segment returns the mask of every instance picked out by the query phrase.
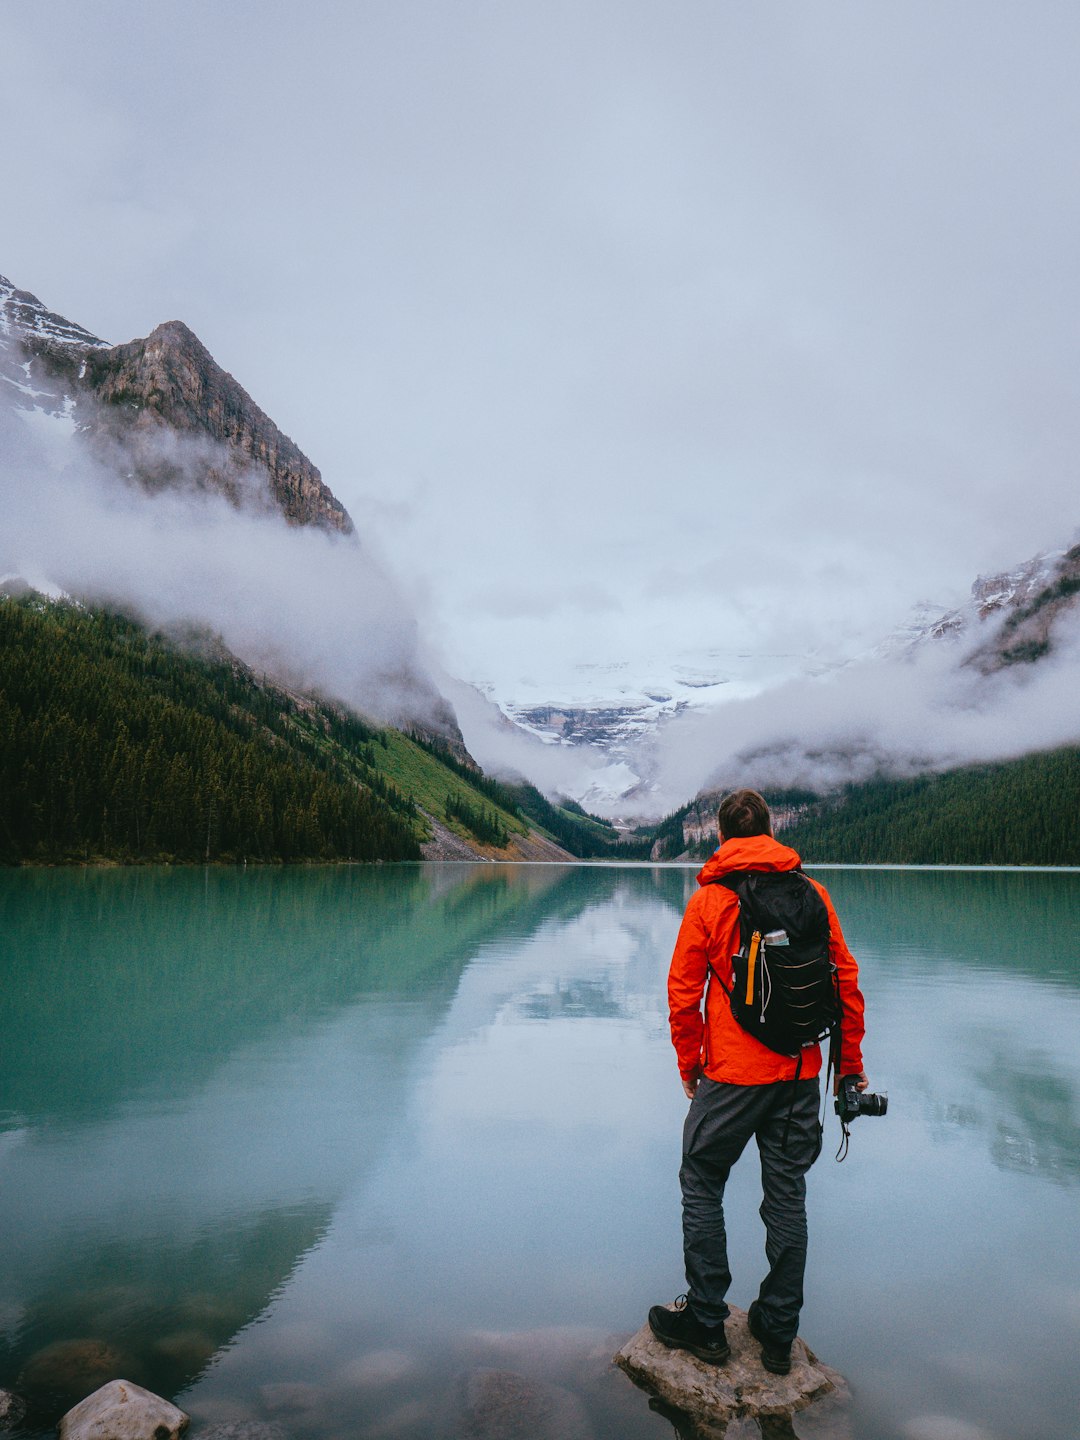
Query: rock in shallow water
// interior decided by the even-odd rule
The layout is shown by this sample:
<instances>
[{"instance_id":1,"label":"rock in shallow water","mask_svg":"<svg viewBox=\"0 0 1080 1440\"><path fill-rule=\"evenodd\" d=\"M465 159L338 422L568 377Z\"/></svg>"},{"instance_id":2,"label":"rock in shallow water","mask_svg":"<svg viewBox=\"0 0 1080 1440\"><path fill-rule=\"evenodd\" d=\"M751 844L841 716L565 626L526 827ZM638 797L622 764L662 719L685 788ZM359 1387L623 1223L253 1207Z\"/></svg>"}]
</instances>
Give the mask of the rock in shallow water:
<instances>
[{"instance_id":1,"label":"rock in shallow water","mask_svg":"<svg viewBox=\"0 0 1080 1440\"><path fill-rule=\"evenodd\" d=\"M19 1387L32 1394L56 1394L68 1400L87 1395L105 1382L114 1379L128 1367L130 1360L101 1339L88 1338L57 1341L36 1352L27 1362L19 1378Z\"/></svg>"},{"instance_id":2,"label":"rock in shallow water","mask_svg":"<svg viewBox=\"0 0 1080 1440\"><path fill-rule=\"evenodd\" d=\"M199 1426L192 1440L288 1440L287 1430L279 1422L244 1419L246 1420L219 1421Z\"/></svg>"},{"instance_id":3,"label":"rock in shallow water","mask_svg":"<svg viewBox=\"0 0 1080 1440\"><path fill-rule=\"evenodd\" d=\"M284 1381L264 1384L259 1391L259 1397L264 1410L271 1415L286 1414L308 1414L318 1409L324 1398L322 1390L316 1385L303 1381Z\"/></svg>"},{"instance_id":4,"label":"rock in shallow water","mask_svg":"<svg viewBox=\"0 0 1080 1440\"><path fill-rule=\"evenodd\" d=\"M61 1420L58 1428L61 1440L176 1440L188 1425L189 1417L171 1403L143 1388L123 1380L114 1380L103 1386L70 1410Z\"/></svg>"},{"instance_id":5,"label":"rock in shallow water","mask_svg":"<svg viewBox=\"0 0 1080 1440\"><path fill-rule=\"evenodd\" d=\"M581 1402L570 1392L561 1387L534 1380L513 1372L493 1369L476 1369L466 1378L463 1410L456 1436L463 1440L593 1440L593 1432Z\"/></svg>"},{"instance_id":6,"label":"rock in shallow water","mask_svg":"<svg viewBox=\"0 0 1080 1440\"><path fill-rule=\"evenodd\" d=\"M367 1391L387 1389L399 1385L416 1375L420 1368L415 1357L405 1351L385 1349L369 1352L349 1361L335 1376L335 1387L347 1390Z\"/></svg>"},{"instance_id":7,"label":"rock in shallow water","mask_svg":"<svg viewBox=\"0 0 1080 1440\"><path fill-rule=\"evenodd\" d=\"M25 1401L19 1396L8 1390L0 1389L0 1432L16 1428L21 1422L25 1416L27 1407Z\"/></svg>"},{"instance_id":8,"label":"rock in shallow water","mask_svg":"<svg viewBox=\"0 0 1080 1440\"><path fill-rule=\"evenodd\" d=\"M618 1352L613 1361L637 1383L684 1416L697 1440L733 1440L741 1427L732 1423L747 1418L767 1421L770 1433L781 1422L812 1406L827 1404L831 1413L828 1434L836 1440L846 1440L851 1433L845 1405L849 1393L843 1377L819 1361L800 1339L793 1342L791 1374L777 1377L764 1370L760 1357L760 1346L748 1331L745 1312L733 1307L725 1329L732 1353L727 1363L718 1366L705 1363L685 1351L670 1349L657 1341L646 1323Z\"/></svg>"}]
</instances>

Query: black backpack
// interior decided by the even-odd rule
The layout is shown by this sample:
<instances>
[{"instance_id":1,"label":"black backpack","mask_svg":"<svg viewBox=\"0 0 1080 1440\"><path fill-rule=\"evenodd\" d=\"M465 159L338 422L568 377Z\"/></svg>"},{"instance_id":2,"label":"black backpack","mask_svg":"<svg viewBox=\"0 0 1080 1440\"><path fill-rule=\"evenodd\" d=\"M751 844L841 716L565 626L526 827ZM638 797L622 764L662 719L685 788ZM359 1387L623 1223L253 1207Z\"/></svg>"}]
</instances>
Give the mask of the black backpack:
<instances>
[{"instance_id":1,"label":"black backpack","mask_svg":"<svg viewBox=\"0 0 1080 1440\"><path fill-rule=\"evenodd\" d=\"M740 949L732 958L733 984L728 992L732 1014L742 1028L776 1053L792 1057L838 1030L840 1012L836 968L829 956L829 925L827 909L819 893L799 869L781 872L747 870L730 873L712 882L728 888L738 897L740 909Z\"/></svg>"}]
</instances>

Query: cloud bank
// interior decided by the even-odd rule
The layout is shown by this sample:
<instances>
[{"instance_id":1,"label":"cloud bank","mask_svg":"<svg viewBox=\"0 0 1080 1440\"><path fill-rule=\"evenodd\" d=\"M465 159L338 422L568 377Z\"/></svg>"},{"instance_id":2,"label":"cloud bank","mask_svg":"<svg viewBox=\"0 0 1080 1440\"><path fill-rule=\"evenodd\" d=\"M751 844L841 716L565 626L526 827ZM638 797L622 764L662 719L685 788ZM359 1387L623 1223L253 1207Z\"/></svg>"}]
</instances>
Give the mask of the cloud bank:
<instances>
[{"instance_id":1,"label":"cloud bank","mask_svg":"<svg viewBox=\"0 0 1080 1440\"><path fill-rule=\"evenodd\" d=\"M0 415L2 530L0 534L0 577L19 574L32 584L122 608L157 628L205 624L248 664L300 689L320 691L380 720L441 723L450 697L471 751L494 773L524 775L548 794L571 794L607 814L656 815L674 808L703 789L747 783L766 787L805 786L824 791L878 774L902 776L1009 757L1080 740L1076 682L1080 663L1080 614L1059 616L1052 655L988 675L963 662L987 636L985 625L963 639L926 643L900 656L851 663L822 675L775 684L753 697L676 715L627 759L644 782L628 799L613 798L636 777L597 749L543 744L509 722L477 692L445 675L433 661L409 602L370 542L283 523L279 514L257 505L243 510L197 487L206 445L176 448L176 458L190 470L190 485L147 496L83 452L69 419L7 411ZM245 490L258 489L254 473Z\"/></svg>"},{"instance_id":2,"label":"cloud bank","mask_svg":"<svg viewBox=\"0 0 1080 1440\"><path fill-rule=\"evenodd\" d=\"M668 809L707 787L727 788L742 784L769 787L804 786L823 791L878 775L902 777L979 762L1000 760L1080 741L1077 680L1080 673L1080 617L1075 610L1059 618L1052 654L1035 664L1017 664L986 676L963 661L986 636L985 629L962 643L948 640L926 643L899 657L858 662L826 675L787 682L747 700L674 718L657 739L654 808Z\"/></svg>"},{"instance_id":3,"label":"cloud bank","mask_svg":"<svg viewBox=\"0 0 1080 1440\"><path fill-rule=\"evenodd\" d=\"M376 719L434 721L445 709L432 683L412 610L371 544L310 527L292 527L265 507L238 509L222 497L197 489L198 470L206 462L205 444L172 443L171 457L190 472L191 485L149 495L112 474L85 454L69 420L46 415L8 412L0 418L0 498L4 517L0 540L0 576L21 576L34 586L123 609L155 628L197 623L217 632L235 655L287 684L343 700ZM258 488L258 474L249 477L245 492Z\"/></svg>"},{"instance_id":4,"label":"cloud bank","mask_svg":"<svg viewBox=\"0 0 1080 1440\"><path fill-rule=\"evenodd\" d=\"M438 637L454 670L517 703L525 678L559 701L579 662L619 658L636 667L666 641L706 651L727 631L741 650L759 655L796 621L805 650L842 642L841 660L859 652L923 594L952 605L976 573L1058 541L1061 515L1075 520L1080 207L1070 145L1080 123L1080 8L1074 3L755 4L598 0L567 4L262 4L254 27L247 6L192 0L181 6L55 0L4 7L6 133L34 136L0 152L0 194L14 196L1 268L62 312L117 341L179 315L325 471L354 517L369 503L403 507L383 541L400 575L423 579L433 599L423 630Z\"/></svg>"}]
</instances>

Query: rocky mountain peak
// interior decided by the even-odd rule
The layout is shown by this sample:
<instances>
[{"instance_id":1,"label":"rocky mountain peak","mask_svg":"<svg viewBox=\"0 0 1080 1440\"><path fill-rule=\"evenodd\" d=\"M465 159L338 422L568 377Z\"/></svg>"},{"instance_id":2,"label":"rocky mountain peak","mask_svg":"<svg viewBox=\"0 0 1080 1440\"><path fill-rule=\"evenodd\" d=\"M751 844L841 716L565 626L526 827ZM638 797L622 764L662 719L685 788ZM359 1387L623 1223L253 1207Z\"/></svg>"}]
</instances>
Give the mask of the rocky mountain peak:
<instances>
[{"instance_id":1,"label":"rocky mountain peak","mask_svg":"<svg viewBox=\"0 0 1080 1440\"><path fill-rule=\"evenodd\" d=\"M237 502L250 494L251 472L265 473L271 498L292 524L314 524L350 534L354 526L344 507L323 482L319 470L269 418L230 373L223 370L195 334L183 322L174 320L159 325L147 338L87 353L83 377L86 387L101 403L100 417L90 425L105 433L97 439L120 440L133 455L136 475L151 488L178 482L191 470L173 442L163 449L160 443L164 435L214 441L221 451L216 457L203 445L196 450L199 484L221 491Z\"/></svg>"},{"instance_id":2,"label":"rocky mountain peak","mask_svg":"<svg viewBox=\"0 0 1080 1440\"><path fill-rule=\"evenodd\" d=\"M355 528L346 510L322 480L319 471L292 440L285 436L231 375L222 369L188 325L176 320L159 325L148 337L114 346L48 309L36 296L0 276L0 394L13 409L38 412L72 421L94 452L112 468L152 490L182 485L222 493L235 503L278 509L291 524L310 524L348 534Z\"/></svg>"}]
</instances>

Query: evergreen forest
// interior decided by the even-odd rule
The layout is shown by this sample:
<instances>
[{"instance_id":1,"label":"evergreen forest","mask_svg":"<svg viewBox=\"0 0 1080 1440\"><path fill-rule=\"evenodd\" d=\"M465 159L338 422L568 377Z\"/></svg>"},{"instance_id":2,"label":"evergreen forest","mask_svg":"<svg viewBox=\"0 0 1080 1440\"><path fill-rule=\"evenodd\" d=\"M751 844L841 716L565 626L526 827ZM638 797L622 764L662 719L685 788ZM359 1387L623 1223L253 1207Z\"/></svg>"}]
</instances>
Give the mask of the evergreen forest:
<instances>
[{"instance_id":1,"label":"evergreen forest","mask_svg":"<svg viewBox=\"0 0 1080 1440\"><path fill-rule=\"evenodd\" d=\"M846 787L842 792L802 807L777 837L797 850L807 863L862 863L1080 866L1080 747L1067 747L994 764L985 764L903 780L880 779Z\"/></svg>"},{"instance_id":2,"label":"evergreen forest","mask_svg":"<svg viewBox=\"0 0 1080 1440\"><path fill-rule=\"evenodd\" d=\"M822 796L803 789L764 789L772 812L777 838L798 851L806 864L1080 865L1080 841L1075 820L1080 810L1080 748L1068 747L998 763L973 766L901 780L877 778ZM716 810L723 793L719 790L699 796L640 834L652 836L655 859L705 860L716 848Z\"/></svg>"},{"instance_id":3,"label":"evergreen forest","mask_svg":"<svg viewBox=\"0 0 1080 1440\"><path fill-rule=\"evenodd\" d=\"M66 603L48 602L33 594L0 602L0 860L54 862L95 859L195 861L397 859L419 858L415 806L368 764L380 733L359 719L300 705L283 692L260 683L235 660L200 658L177 650L122 616Z\"/></svg>"},{"instance_id":4,"label":"evergreen forest","mask_svg":"<svg viewBox=\"0 0 1080 1440\"><path fill-rule=\"evenodd\" d=\"M504 853L533 828L581 859L703 859L715 847L714 835L698 839L718 797L703 796L628 836L571 801L551 802L529 783L493 780L435 738L378 727L336 705L289 693L253 673L205 635L182 648L119 614L29 594L0 598L0 863L417 860L434 818L485 852ZM821 798L804 791L766 792L778 819L777 836L798 850L807 863L1080 865L1080 747L1067 748L905 780L875 779Z\"/></svg>"},{"instance_id":5,"label":"evergreen forest","mask_svg":"<svg viewBox=\"0 0 1080 1440\"><path fill-rule=\"evenodd\" d=\"M0 595L0 863L366 861L419 859L434 818L484 852L500 852L534 828L577 856L647 854L647 846L623 843L614 827L579 809L553 805L526 781L511 785L495 780L430 736L377 727L338 705L291 693L255 674L207 634L187 635L182 646L120 614L67 601L51 601L31 591L17 597Z\"/></svg>"}]
</instances>

